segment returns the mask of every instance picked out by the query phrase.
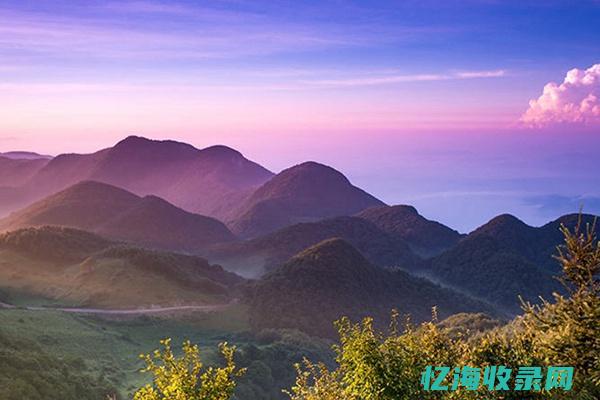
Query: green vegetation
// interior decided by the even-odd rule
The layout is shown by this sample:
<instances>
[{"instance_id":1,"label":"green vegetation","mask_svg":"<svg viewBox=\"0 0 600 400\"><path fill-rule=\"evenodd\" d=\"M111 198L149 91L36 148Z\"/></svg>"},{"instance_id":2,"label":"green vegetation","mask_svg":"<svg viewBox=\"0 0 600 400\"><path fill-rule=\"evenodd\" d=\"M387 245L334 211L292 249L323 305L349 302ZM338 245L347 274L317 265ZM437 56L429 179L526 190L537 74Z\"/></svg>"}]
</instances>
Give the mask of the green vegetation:
<instances>
[{"instance_id":1,"label":"green vegetation","mask_svg":"<svg viewBox=\"0 0 600 400\"><path fill-rule=\"evenodd\" d=\"M433 306L439 306L440 314L445 317L462 311L494 311L490 307L458 293L440 287L428 281L414 277L403 271L390 271L374 266L357 250L343 239L329 239L309 248L293 257L287 262L249 287L245 300L249 304L251 325L256 329L272 328L283 329L298 329L315 336L335 339L337 334L332 322L344 316L357 321L369 315L380 320L386 319L391 309L396 308L403 314L410 315L417 322L428 320Z\"/></svg>"},{"instance_id":2,"label":"green vegetation","mask_svg":"<svg viewBox=\"0 0 600 400\"><path fill-rule=\"evenodd\" d=\"M35 342L31 340L8 335L0 331L0 391L2 400L79 400L83 399L96 400L104 400L107 393L114 393L115 389L103 376L87 368L82 358L76 357L70 357L60 358L47 352Z\"/></svg>"},{"instance_id":3,"label":"green vegetation","mask_svg":"<svg viewBox=\"0 0 600 400\"><path fill-rule=\"evenodd\" d=\"M264 400L290 398L294 400L381 400L426 399L593 400L600 398L600 250L593 225L585 230L579 226L572 232L563 227L565 241L557 258L561 266L565 295L555 294L553 299L534 306L524 302L524 314L505 324L481 314L460 314L438 323L435 307L433 320L416 326L407 321L403 327L396 312L385 334L368 317L358 324L345 317L337 322L340 340L333 353L328 351L329 343L292 330L266 330L249 334L248 306L236 303L218 312L171 316L167 318L131 317L110 320L51 311L35 311L16 308L0 310L0 383L3 399L60 399L103 400L108 396L141 400L172 399ZM421 387L421 375L428 365L485 367L503 365L515 370L520 366L571 366L576 369L572 391L490 392L484 387L472 392L460 387L457 391L424 392ZM345 251L307 253L287 266L296 273L319 265L334 266L339 254L350 254L345 264L351 278L370 270L365 259L355 266L351 248L338 240L329 243L326 249L342 246ZM171 350L170 341L163 341L164 350L150 353L157 343L165 337L184 344L182 353ZM366 284L371 285L376 276L366 273ZM232 347L218 345L225 342L233 343L238 350L234 355ZM16 295L11 291L0 294L0 300ZM145 361L148 374L139 374ZM281 392L282 387L291 387L289 393ZM384 287L378 282L373 293ZM137 354L151 354L140 360ZM337 279L346 277L338 270ZM295 296L288 290L288 299ZM203 363L198 359L202 350ZM290 281L303 283L299 278Z\"/></svg>"},{"instance_id":4,"label":"green vegetation","mask_svg":"<svg viewBox=\"0 0 600 400\"><path fill-rule=\"evenodd\" d=\"M600 246L596 239L593 226L584 231L578 226L573 233L564 227L565 243L557 259L563 267L563 281L570 294L567 298L556 293L554 303L545 302L539 306L524 305L525 313L507 325L479 335L453 338L446 329L438 327L434 322L425 323L416 328L408 324L403 331L399 331L396 316L392 317L392 324L388 334L375 331L370 317L355 325L345 318L337 323L341 340L337 352L337 367L331 371L323 365L305 361L304 366L298 366L298 377L289 395L294 400L396 400L424 398L455 399L565 399L590 400L600 398L600 291ZM421 373L429 366L474 366L479 367L502 365L515 369L521 366L571 366L576 369L572 391L491 392L486 389L428 392L423 391L420 385Z\"/></svg>"},{"instance_id":5,"label":"green vegetation","mask_svg":"<svg viewBox=\"0 0 600 400\"><path fill-rule=\"evenodd\" d=\"M212 304L226 304L234 298L237 285L244 283L243 279L199 257L163 251L152 250L119 244L87 232L63 227L26 228L0 235L0 288L6 292L23 293L48 299L57 304L69 306L82 306L94 308L128 309L156 305L169 306Z\"/></svg>"},{"instance_id":6,"label":"green vegetation","mask_svg":"<svg viewBox=\"0 0 600 400\"><path fill-rule=\"evenodd\" d=\"M219 349L226 363L224 367L205 367L201 361L199 347L186 340L183 345L183 354L179 359L175 356L171 348L171 339L166 339L161 341L164 350L156 350L151 354L141 355L146 364L144 371L151 373L153 377L153 383L145 386L137 391L134 396L134 400L229 400L233 394L236 384L234 378L242 376L245 370L236 368L233 358L236 347L229 347L226 342L219 345Z\"/></svg>"},{"instance_id":7,"label":"green vegetation","mask_svg":"<svg viewBox=\"0 0 600 400\"><path fill-rule=\"evenodd\" d=\"M43 375L38 379L29 379L30 375L24 370L22 376L17 367L35 355L40 360L50 359L54 362L39 362L33 373L45 373L61 378L64 371L86 383L86 392L72 400L104 400L107 394L118 393L117 399L130 399L135 391L150 382L150 375L138 373L144 365L137 355L150 353L163 338L170 336L177 344L187 340L199 345L206 365L216 365L219 361L218 344L227 341L237 346L238 350L235 355L236 364L249 370L246 374L239 378L234 400L266 400L286 398L281 389L292 385L295 378L294 364L306 357L326 361L330 366L333 358L329 343L320 341L296 331L265 331L255 334L248 332L247 309L242 305L232 305L226 309L211 313L196 312L176 317L171 315L164 318L152 317L134 317L107 320L101 318L50 311L33 311L21 309L0 309L0 353L9 355L8 365L15 368L4 368L4 355L0 367L0 382L17 381L20 375L32 392L41 393L44 397L21 396L22 391L16 386L0 386L5 391L0 391L2 400L70 399L68 391L62 392L63 386L55 380L43 385ZM4 340L20 342L22 338L27 338L25 344L7 353ZM62 379L67 383L75 383L75 379Z\"/></svg>"}]
</instances>

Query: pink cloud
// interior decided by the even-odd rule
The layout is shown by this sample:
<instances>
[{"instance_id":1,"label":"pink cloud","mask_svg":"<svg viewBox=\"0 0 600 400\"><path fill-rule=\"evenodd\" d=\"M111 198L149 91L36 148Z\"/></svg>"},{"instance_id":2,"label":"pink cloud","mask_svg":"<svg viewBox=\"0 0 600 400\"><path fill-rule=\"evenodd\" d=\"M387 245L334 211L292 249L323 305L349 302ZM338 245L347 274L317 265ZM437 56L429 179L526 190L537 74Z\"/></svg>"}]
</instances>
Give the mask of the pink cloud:
<instances>
[{"instance_id":1,"label":"pink cloud","mask_svg":"<svg viewBox=\"0 0 600 400\"><path fill-rule=\"evenodd\" d=\"M569 71L561 84L551 82L545 85L542 95L538 98L530 100L528 110L521 116L521 121L529 126L539 127L557 124L576 124L593 125L600 124L600 64L596 64L586 70L582 70L575 68Z\"/></svg>"}]
</instances>

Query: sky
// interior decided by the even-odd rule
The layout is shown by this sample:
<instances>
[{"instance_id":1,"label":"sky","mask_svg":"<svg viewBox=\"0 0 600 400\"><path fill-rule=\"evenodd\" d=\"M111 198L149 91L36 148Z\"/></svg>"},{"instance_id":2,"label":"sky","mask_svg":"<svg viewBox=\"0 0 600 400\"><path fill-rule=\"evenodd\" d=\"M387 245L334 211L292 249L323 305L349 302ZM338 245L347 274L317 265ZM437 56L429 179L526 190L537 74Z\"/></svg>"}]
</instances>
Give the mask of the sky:
<instances>
[{"instance_id":1,"label":"sky","mask_svg":"<svg viewBox=\"0 0 600 400\"><path fill-rule=\"evenodd\" d=\"M600 2L591 0L570 1L430 0L378 1L156 1L0 0L0 150L31 150L44 153L87 152L110 146L129 134L186 141L200 148L215 144L232 146L275 172L304 160L320 161L340 169L355 183L390 204L412 203L426 216L467 232L498 213L509 212L536 226L567 212L586 211L600 213L600 158Z\"/></svg>"}]
</instances>

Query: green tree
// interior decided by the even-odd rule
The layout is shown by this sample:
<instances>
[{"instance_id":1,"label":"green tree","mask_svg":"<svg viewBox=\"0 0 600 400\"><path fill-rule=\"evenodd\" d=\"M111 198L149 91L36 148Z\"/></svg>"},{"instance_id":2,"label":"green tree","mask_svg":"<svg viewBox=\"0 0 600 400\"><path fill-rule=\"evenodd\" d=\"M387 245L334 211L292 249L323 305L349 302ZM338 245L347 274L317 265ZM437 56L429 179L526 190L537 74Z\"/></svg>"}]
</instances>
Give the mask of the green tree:
<instances>
[{"instance_id":1,"label":"green tree","mask_svg":"<svg viewBox=\"0 0 600 400\"><path fill-rule=\"evenodd\" d=\"M595 224L582 227L580 222L572 233L565 226L561 228L565 237L565 244L559 247L559 254L556 258L562 266L563 273L561 280L569 293L568 297L555 294L554 303L545 302L539 306L526 305L525 310L524 323L530 331L535 333L537 352L547 365L566 365L575 367L576 374L573 389L575 398L584 400L600 398L600 248L595 232Z\"/></svg>"},{"instance_id":2,"label":"green tree","mask_svg":"<svg viewBox=\"0 0 600 400\"><path fill-rule=\"evenodd\" d=\"M205 367L201 360L198 346L186 341L183 345L183 355L179 358L175 356L171 348L171 339L161 340L162 350L156 350L151 354L140 355L147 365L142 371L152 373L154 382L138 390L134 396L134 400L230 400L236 387L235 378L243 374L245 370L236 368L234 361L235 348L223 342L219 347L225 362L225 367Z\"/></svg>"}]
</instances>

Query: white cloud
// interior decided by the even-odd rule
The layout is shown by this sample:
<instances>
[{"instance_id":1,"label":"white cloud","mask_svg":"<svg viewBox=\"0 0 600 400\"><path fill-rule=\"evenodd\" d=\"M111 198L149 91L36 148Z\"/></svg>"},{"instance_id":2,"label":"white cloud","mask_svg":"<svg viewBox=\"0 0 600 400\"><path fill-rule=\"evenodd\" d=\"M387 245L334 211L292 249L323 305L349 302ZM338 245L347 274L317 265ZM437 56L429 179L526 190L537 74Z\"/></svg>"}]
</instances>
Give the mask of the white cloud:
<instances>
[{"instance_id":1,"label":"white cloud","mask_svg":"<svg viewBox=\"0 0 600 400\"><path fill-rule=\"evenodd\" d=\"M506 75L506 70L493 70L491 71L472 71L460 72L455 75L461 78L466 78L464 79L473 78L487 78L502 77Z\"/></svg>"},{"instance_id":2,"label":"white cloud","mask_svg":"<svg viewBox=\"0 0 600 400\"><path fill-rule=\"evenodd\" d=\"M596 64L586 70L574 69L570 70L561 84L551 82L545 85L542 95L538 98L530 100L528 110L521 116L521 121L532 127L541 127L556 124L573 123L577 124L594 125L600 123L600 64Z\"/></svg>"},{"instance_id":3,"label":"white cloud","mask_svg":"<svg viewBox=\"0 0 600 400\"><path fill-rule=\"evenodd\" d=\"M488 78L498 78L506 76L506 70L492 70L490 71L469 71L445 74L426 74L400 75L368 76L338 79L332 79L312 81L308 81L304 83L315 85L331 87L351 87L362 86L385 85L400 83L454 80Z\"/></svg>"}]
</instances>

